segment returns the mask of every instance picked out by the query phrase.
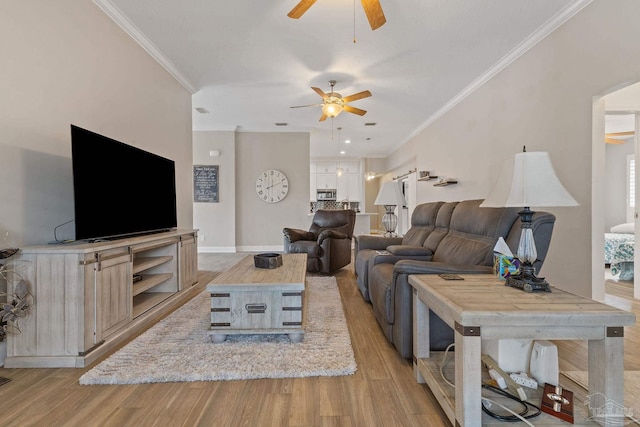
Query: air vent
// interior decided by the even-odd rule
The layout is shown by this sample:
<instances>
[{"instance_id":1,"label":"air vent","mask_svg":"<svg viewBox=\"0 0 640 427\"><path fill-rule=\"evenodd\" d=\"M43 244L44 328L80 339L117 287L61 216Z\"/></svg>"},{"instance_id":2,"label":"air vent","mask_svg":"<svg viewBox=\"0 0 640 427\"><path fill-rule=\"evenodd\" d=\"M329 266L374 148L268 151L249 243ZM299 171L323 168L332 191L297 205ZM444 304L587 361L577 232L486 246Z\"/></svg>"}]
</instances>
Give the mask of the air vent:
<instances>
[{"instance_id":1,"label":"air vent","mask_svg":"<svg viewBox=\"0 0 640 427\"><path fill-rule=\"evenodd\" d=\"M287 126L288 124L289 123L281 122L276 122L275 125L278 126Z\"/></svg>"},{"instance_id":2,"label":"air vent","mask_svg":"<svg viewBox=\"0 0 640 427\"><path fill-rule=\"evenodd\" d=\"M377 123L373 122L368 122L363 125L365 126L376 126Z\"/></svg>"},{"instance_id":3,"label":"air vent","mask_svg":"<svg viewBox=\"0 0 640 427\"><path fill-rule=\"evenodd\" d=\"M205 108L201 107L196 107L195 110L200 113L203 114L208 114L211 112Z\"/></svg>"}]
</instances>

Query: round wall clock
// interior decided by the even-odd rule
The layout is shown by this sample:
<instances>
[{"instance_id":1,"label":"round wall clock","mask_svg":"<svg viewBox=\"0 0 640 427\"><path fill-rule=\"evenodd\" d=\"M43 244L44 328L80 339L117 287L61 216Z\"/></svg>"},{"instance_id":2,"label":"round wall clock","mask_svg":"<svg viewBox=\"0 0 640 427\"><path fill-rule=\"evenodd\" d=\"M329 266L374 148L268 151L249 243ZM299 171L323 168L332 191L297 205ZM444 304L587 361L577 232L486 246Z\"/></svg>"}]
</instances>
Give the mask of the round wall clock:
<instances>
[{"instance_id":1,"label":"round wall clock","mask_svg":"<svg viewBox=\"0 0 640 427\"><path fill-rule=\"evenodd\" d=\"M256 182L256 193L262 200L268 203L275 203L284 199L287 195L289 186L287 177L281 172L277 170L266 170L257 177Z\"/></svg>"}]
</instances>

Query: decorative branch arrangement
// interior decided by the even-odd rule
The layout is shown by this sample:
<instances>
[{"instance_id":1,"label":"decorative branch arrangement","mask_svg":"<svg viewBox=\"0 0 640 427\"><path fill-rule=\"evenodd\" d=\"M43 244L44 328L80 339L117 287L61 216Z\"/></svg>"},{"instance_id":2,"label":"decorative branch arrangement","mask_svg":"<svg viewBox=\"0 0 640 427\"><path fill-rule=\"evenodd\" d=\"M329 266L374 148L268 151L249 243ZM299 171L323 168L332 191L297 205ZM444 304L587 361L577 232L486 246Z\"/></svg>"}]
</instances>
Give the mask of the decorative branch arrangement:
<instances>
[{"instance_id":1,"label":"decorative branch arrangement","mask_svg":"<svg viewBox=\"0 0 640 427\"><path fill-rule=\"evenodd\" d=\"M28 282L21 277L19 270L26 264L26 260L24 262L0 264L0 277L9 283L17 277L18 281L13 288L13 293L10 295L4 292L0 292L0 297L7 296L7 301L0 304L0 342L5 340L8 333L20 333L19 320L27 316L34 304L33 297L29 290ZM19 249L4 249L0 251L0 259L4 259L8 258L16 253Z\"/></svg>"}]
</instances>

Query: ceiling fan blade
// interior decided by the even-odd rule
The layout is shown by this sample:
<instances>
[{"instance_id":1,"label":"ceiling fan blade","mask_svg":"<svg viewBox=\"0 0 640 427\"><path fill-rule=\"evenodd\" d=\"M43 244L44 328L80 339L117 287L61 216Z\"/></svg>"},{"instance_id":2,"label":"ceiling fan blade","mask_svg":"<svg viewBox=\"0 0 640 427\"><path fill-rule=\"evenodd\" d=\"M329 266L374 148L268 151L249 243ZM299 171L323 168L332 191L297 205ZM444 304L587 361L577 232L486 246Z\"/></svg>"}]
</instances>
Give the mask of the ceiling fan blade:
<instances>
[{"instance_id":1,"label":"ceiling fan blade","mask_svg":"<svg viewBox=\"0 0 640 427\"><path fill-rule=\"evenodd\" d=\"M321 106L325 104L310 104L308 105L292 106L289 108L301 108L306 107Z\"/></svg>"},{"instance_id":2,"label":"ceiling fan blade","mask_svg":"<svg viewBox=\"0 0 640 427\"><path fill-rule=\"evenodd\" d=\"M609 137L614 137L631 136L635 134L635 132L633 131L627 131L625 132L618 132L608 133L604 136L611 138Z\"/></svg>"},{"instance_id":3,"label":"ceiling fan blade","mask_svg":"<svg viewBox=\"0 0 640 427\"><path fill-rule=\"evenodd\" d=\"M323 113L320 118L319 121L325 121L328 116L327 115Z\"/></svg>"},{"instance_id":4,"label":"ceiling fan blade","mask_svg":"<svg viewBox=\"0 0 640 427\"><path fill-rule=\"evenodd\" d=\"M323 99L326 99L328 95L325 93L319 88L315 87L311 87L314 91L320 95Z\"/></svg>"},{"instance_id":5,"label":"ceiling fan blade","mask_svg":"<svg viewBox=\"0 0 640 427\"><path fill-rule=\"evenodd\" d=\"M344 105L343 108L343 110L348 112L362 116L366 114L366 112L368 111L353 107L349 105Z\"/></svg>"},{"instance_id":6,"label":"ceiling fan blade","mask_svg":"<svg viewBox=\"0 0 640 427\"><path fill-rule=\"evenodd\" d=\"M624 139L617 139L613 138L605 137L605 142L611 144L622 144L626 143L626 140Z\"/></svg>"},{"instance_id":7,"label":"ceiling fan blade","mask_svg":"<svg viewBox=\"0 0 640 427\"><path fill-rule=\"evenodd\" d=\"M372 96L371 92L367 90L360 92L343 98L343 101L346 103L350 102L364 98Z\"/></svg>"},{"instance_id":8,"label":"ceiling fan blade","mask_svg":"<svg viewBox=\"0 0 640 427\"><path fill-rule=\"evenodd\" d=\"M386 23L386 19L382 10L379 0L361 0L361 2L369 22L372 30L375 30L381 26Z\"/></svg>"},{"instance_id":9,"label":"ceiling fan blade","mask_svg":"<svg viewBox=\"0 0 640 427\"><path fill-rule=\"evenodd\" d=\"M288 14L287 16L294 19L297 19L301 17L316 1L317 0L301 0Z\"/></svg>"}]
</instances>

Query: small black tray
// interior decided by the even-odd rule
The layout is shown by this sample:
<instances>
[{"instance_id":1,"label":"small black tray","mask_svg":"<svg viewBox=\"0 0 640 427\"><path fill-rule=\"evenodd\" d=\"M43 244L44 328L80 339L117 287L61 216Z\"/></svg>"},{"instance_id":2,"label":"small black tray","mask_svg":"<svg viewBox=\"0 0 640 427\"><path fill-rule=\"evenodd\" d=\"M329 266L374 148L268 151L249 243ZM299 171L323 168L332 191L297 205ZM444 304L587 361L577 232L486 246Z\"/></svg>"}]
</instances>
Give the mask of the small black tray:
<instances>
[{"instance_id":1,"label":"small black tray","mask_svg":"<svg viewBox=\"0 0 640 427\"><path fill-rule=\"evenodd\" d=\"M254 264L256 268L260 268L271 269L277 268L283 265L282 255L277 253L264 253L260 254L254 255Z\"/></svg>"}]
</instances>

